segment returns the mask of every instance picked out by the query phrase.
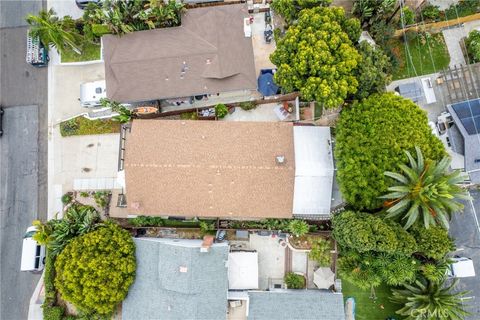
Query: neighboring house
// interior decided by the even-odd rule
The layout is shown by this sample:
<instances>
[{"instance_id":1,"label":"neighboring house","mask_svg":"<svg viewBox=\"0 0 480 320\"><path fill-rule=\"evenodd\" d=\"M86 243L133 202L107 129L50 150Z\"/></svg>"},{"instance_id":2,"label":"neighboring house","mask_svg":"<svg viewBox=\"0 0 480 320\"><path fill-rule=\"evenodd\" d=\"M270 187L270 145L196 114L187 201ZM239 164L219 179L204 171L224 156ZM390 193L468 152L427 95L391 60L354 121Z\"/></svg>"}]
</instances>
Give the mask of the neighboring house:
<instances>
[{"instance_id":1,"label":"neighboring house","mask_svg":"<svg viewBox=\"0 0 480 320\"><path fill-rule=\"evenodd\" d=\"M189 9L182 16L182 26L129 33L120 37L111 34L102 37L107 93L108 98L120 102L129 102L175 98L184 98L243 90L257 90L257 77L255 73L254 55L251 37L247 36L244 28L245 20L248 16L248 8L243 4Z\"/></svg>"},{"instance_id":2,"label":"neighboring house","mask_svg":"<svg viewBox=\"0 0 480 320\"><path fill-rule=\"evenodd\" d=\"M480 99L476 99L472 100L464 101L446 106L463 138L464 148L459 148L464 152L465 170L469 175L472 183L476 184L480 183Z\"/></svg>"},{"instance_id":3,"label":"neighboring house","mask_svg":"<svg viewBox=\"0 0 480 320\"><path fill-rule=\"evenodd\" d=\"M122 305L122 320L152 319L189 320L200 319L225 319L227 311L227 301L228 283L226 263L228 259L229 246L225 243L212 245L207 252L200 252L202 240L190 240L143 238L135 238L137 266L135 281Z\"/></svg>"},{"instance_id":4,"label":"neighboring house","mask_svg":"<svg viewBox=\"0 0 480 320\"><path fill-rule=\"evenodd\" d=\"M333 162L329 127L307 126L295 126L291 123L275 122L174 121L170 120L133 120L130 132L126 133L123 164L125 175L125 191L127 202L125 215L173 216L182 217L262 218L292 218L329 219L333 178Z\"/></svg>"},{"instance_id":5,"label":"neighboring house","mask_svg":"<svg viewBox=\"0 0 480 320\"><path fill-rule=\"evenodd\" d=\"M137 267L135 281L122 304L122 320L148 320L158 319L179 320L217 320L226 319L247 320L294 319L311 320L315 319L338 320L345 320L342 294L326 290L309 289L299 290L274 289L269 291L247 290L256 285L258 258L255 252L243 252L233 251L229 253L230 248L227 242L211 244L207 250L202 250L202 240L145 238L135 238ZM245 288L246 290L228 290L233 287Z\"/></svg>"}]
</instances>

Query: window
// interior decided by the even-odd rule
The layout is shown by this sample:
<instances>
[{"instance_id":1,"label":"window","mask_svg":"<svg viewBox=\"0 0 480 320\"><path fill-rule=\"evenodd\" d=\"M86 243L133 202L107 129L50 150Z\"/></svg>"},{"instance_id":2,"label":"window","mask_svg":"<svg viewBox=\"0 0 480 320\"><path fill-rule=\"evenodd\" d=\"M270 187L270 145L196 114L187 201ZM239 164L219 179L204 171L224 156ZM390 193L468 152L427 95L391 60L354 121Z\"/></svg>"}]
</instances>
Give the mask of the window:
<instances>
[{"instance_id":1,"label":"window","mask_svg":"<svg viewBox=\"0 0 480 320\"><path fill-rule=\"evenodd\" d=\"M35 264L34 268L37 269L39 268L40 262L40 258L38 255L35 259Z\"/></svg>"}]
</instances>

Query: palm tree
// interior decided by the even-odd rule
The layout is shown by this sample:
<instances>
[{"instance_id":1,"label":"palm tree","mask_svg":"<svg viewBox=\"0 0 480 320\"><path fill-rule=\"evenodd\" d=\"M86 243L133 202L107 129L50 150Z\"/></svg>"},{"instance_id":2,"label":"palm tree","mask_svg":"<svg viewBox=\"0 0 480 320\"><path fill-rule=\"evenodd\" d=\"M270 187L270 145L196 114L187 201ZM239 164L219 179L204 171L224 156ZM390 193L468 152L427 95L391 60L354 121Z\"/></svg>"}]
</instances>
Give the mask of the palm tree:
<instances>
[{"instance_id":1,"label":"palm tree","mask_svg":"<svg viewBox=\"0 0 480 320\"><path fill-rule=\"evenodd\" d=\"M464 291L462 292L452 292L457 282L457 278L449 285L445 286L445 277L439 282L428 281L422 278L417 280L411 285L404 285L404 289L392 289L392 294L391 301L398 304L402 305L402 308L396 311L396 313L403 316L407 316L406 320L463 320L469 313L464 309L463 300L463 296L469 292Z\"/></svg>"},{"instance_id":2,"label":"palm tree","mask_svg":"<svg viewBox=\"0 0 480 320\"><path fill-rule=\"evenodd\" d=\"M30 37L38 37L44 46L47 48L51 45L56 48L59 53L62 53L68 46L78 53L81 53L78 44L80 37L74 28L72 28L72 24L73 20L69 17L65 17L63 21L58 18L54 10L50 9L49 11L41 10L37 16L29 14L26 18L27 23L31 26L29 33Z\"/></svg>"},{"instance_id":3,"label":"palm tree","mask_svg":"<svg viewBox=\"0 0 480 320\"><path fill-rule=\"evenodd\" d=\"M396 180L399 184L388 188L389 193L381 197L381 198L390 200L385 202L385 206L388 207L386 218L395 218L402 216L401 220L407 220L403 227L406 229L410 228L416 221L422 220L425 228L438 224L447 229L452 213L461 211L464 206L455 199L460 199L469 200L470 196L459 184L465 181L466 177L459 170L449 171L450 159L446 156L439 162L428 160L424 161L422 153L420 149L416 146L417 159L415 160L408 151L406 152L409 162L409 166L400 163L399 167L403 173L385 172L385 175Z\"/></svg>"},{"instance_id":4,"label":"palm tree","mask_svg":"<svg viewBox=\"0 0 480 320\"><path fill-rule=\"evenodd\" d=\"M309 226L305 221L301 220L291 220L288 226L288 231L292 233L297 237L303 236L309 232Z\"/></svg>"}]
</instances>

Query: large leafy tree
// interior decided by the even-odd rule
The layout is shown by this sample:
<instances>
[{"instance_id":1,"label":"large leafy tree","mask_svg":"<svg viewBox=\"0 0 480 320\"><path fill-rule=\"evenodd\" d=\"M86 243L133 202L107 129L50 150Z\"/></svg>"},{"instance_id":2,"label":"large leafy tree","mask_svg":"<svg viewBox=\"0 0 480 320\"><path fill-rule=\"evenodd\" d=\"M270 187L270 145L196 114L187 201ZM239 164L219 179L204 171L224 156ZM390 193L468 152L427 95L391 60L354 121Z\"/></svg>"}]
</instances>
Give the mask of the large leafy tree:
<instances>
[{"instance_id":1,"label":"large leafy tree","mask_svg":"<svg viewBox=\"0 0 480 320\"><path fill-rule=\"evenodd\" d=\"M125 297L130 286L134 281L136 265L135 256L135 246L129 233L113 223L107 223L107 225L72 240L58 256L55 263L56 276L55 285L63 298L72 303L80 310L87 314L91 313L103 315L110 315L116 307Z\"/></svg>"},{"instance_id":2,"label":"large leafy tree","mask_svg":"<svg viewBox=\"0 0 480 320\"><path fill-rule=\"evenodd\" d=\"M333 0L274 0L271 4L271 8L277 13L283 17L287 23L291 23L297 19L299 12L303 9L313 8L319 6L328 6Z\"/></svg>"},{"instance_id":3,"label":"large leafy tree","mask_svg":"<svg viewBox=\"0 0 480 320\"><path fill-rule=\"evenodd\" d=\"M470 199L469 195L459 184L465 181L466 176L458 170L449 171L450 159L446 156L438 162L430 160L425 160L420 148L416 147L416 159L407 151L405 152L409 161L409 165L401 163L397 166L401 169L401 173L386 171L385 175L395 180L395 185L388 188L389 193L380 198L389 199L386 203L388 213L387 218L400 218L404 223L404 228L408 230L415 222L420 221L426 229L433 225L440 225L445 228L448 229L452 213L462 211L463 205L455 199L462 199L466 200Z\"/></svg>"},{"instance_id":4,"label":"large leafy tree","mask_svg":"<svg viewBox=\"0 0 480 320\"><path fill-rule=\"evenodd\" d=\"M353 14L357 16L361 21L364 27L370 26L378 22L386 19L390 15L394 12L396 5L397 0L356 0L353 5Z\"/></svg>"},{"instance_id":5,"label":"large leafy tree","mask_svg":"<svg viewBox=\"0 0 480 320\"><path fill-rule=\"evenodd\" d=\"M358 90L354 96L357 99L362 99L367 97L373 93L380 93L385 91L386 87L391 81L392 77L391 76L392 66L389 58L380 47L370 45L367 41L363 41L358 45L358 50L362 57L362 61L356 71L356 78L359 83Z\"/></svg>"},{"instance_id":6,"label":"large leafy tree","mask_svg":"<svg viewBox=\"0 0 480 320\"><path fill-rule=\"evenodd\" d=\"M75 28L74 22L69 16L65 16L63 20L58 18L54 10L52 9L47 11L44 10L40 11L38 15L29 14L26 18L27 23L30 25L29 35L33 37L38 37L44 46L47 48L51 46L55 47L60 54L69 48L80 53L80 47L81 37Z\"/></svg>"},{"instance_id":7,"label":"large leafy tree","mask_svg":"<svg viewBox=\"0 0 480 320\"><path fill-rule=\"evenodd\" d=\"M392 179L382 174L386 171L393 171L397 169L397 164L407 160L404 150L413 150L415 146L419 146L427 158L435 160L439 159L445 155L444 147L440 140L432 134L431 129L428 125L426 113L410 100L395 95L391 93L373 94L368 98L354 104L350 107L343 110L336 128L336 141L335 156L337 160L338 176L341 191L346 201L358 208L375 209L382 207L382 201L379 197L387 192Z\"/></svg>"},{"instance_id":8,"label":"large leafy tree","mask_svg":"<svg viewBox=\"0 0 480 320\"><path fill-rule=\"evenodd\" d=\"M419 278L413 285L404 285L405 289L392 289L393 296L391 298L392 301L403 306L402 308L396 311L397 314L405 316L407 320L420 320L431 319L454 320L462 320L469 314L465 309L461 298L468 292L454 292L454 288L456 284L457 280L446 286L444 277L439 283Z\"/></svg>"},{"instance_id":9,"label":"large leafy tree","mask_svg":"<svg viewBox=\"0 0 480 320\"><path fill-rule=\"evenodd\" d=\"M353 45L358 39L360 32L358 19L347 19L343 8L331 7L317 7L312 9L305 9L300 12L297 23L289 27L284 36L278 40L276 50L270 57L271 61L278 67L275 76L275 82L288 92L299 90L304 100L315 100L328 108L340 106L348 95L355 93L358 86L358 82L355 77L355 72L361 60L361 56Z\"/></svg>"}]
</instances>

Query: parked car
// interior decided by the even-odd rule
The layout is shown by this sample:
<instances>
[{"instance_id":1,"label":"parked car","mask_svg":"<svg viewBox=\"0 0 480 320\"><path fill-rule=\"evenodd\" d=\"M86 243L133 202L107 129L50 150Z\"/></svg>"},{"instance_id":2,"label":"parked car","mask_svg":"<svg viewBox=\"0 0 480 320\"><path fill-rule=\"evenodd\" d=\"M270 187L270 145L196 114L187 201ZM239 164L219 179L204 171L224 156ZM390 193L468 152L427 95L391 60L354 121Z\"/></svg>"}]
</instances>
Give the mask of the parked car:
<instances>
[{"instance_id":1,"label":"parked car","mask_svg":"<svg viewBox=\"0 0 480 320\"><path fill-rule=\"evenodd\" d=\"M101 0L75 0L77 7L83 10L84 9L88 6L89 3L101 4Z\"/></svg>"},{"instance_id":2,"label":"parked car","mask_svg":"<svg viewBox=\"0 0 480 320\"><path fill-rule=\"evenodd\" d=\"M1 106L0 108L0 138L3 134L3 118L4 110Z\"/></svg>"},{"instance_id":3,"label":"parked car","mask_svg":"<svg viewBox=\"0 0 480 320\"><path fill-rule=\"evenodd\" d=\"M21 271L39 272L43 270L45 263L45 247L41 245L34 240L33 237L38 230L36 226L31 226L27 229L23 239L22 253L21 264Z\"/></svg>"},{"instance_id":4,"label":"parked car","mask_svg":"<svg viewBox=\"0 0 480 320\"><path fill-rule=\"evenodd\" d=\"M95 81L81 84L80 87L80 100L81 106L89 108L96 107L100 106L100 98L106 98L106 83L104 79L99 81Z\"/></svg>"}]
</instances>

